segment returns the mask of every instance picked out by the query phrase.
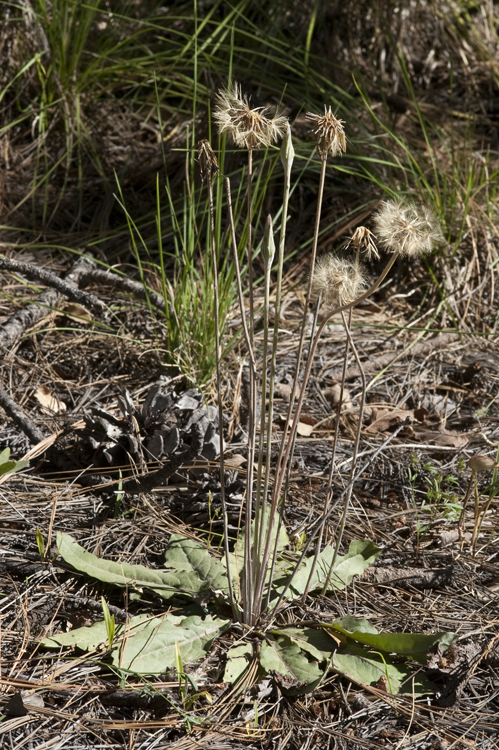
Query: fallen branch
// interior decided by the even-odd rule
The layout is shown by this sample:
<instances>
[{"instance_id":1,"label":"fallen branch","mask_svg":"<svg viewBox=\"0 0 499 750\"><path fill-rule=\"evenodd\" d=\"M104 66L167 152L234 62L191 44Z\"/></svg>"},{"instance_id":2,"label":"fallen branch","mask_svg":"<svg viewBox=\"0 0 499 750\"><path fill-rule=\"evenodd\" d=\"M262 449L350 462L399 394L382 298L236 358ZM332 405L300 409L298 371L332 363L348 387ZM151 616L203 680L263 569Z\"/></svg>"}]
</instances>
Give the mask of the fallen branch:
<instances>
[{"instance_id":1,"label":"fallen branch","mask_svg":"<svg viewBox=\"0 0 499 750\"><path fill-rule=\"evenodd\" d=\"M80 282L80 286L84 287L92 283L98 283L109 286L115 289L132 294L137 298L147 302L148 301L155 307L165 312L166 302L163 296L151 290L146 289L143 284L123 276L100 269L90 268L82 275Z\"/></svg>"},{"instance_id":2,"label":"fallen branch","mask_svg":"<svg viewBox=\"0 0 499 750\"><path fill-rule=\"evenodd\" d=\"M27 263L5 258L0 258L0 270L6 270L22 274L28 278L39 281L59 292L73 302L83 305L95 313L101 313L107 310L106 305L98 298L90 293L82 291L73 284L49 271Z\"/></svg>"},{"instance_id":3,"label":"fallen branch","mask_svg":"<svg viewBox=\"0 0 499 750\"><path fill-rule=\"evenodd\" d=\"M2 327L0 331L0 347L9 348L29 329L46 316L49 311L56 308L64 295L55 289L49 288L42 293L34 303L28 305L11 316ZM92 260L84 257L79 259L63 277L68 288L73 288L77 286L81 277L92 269Z\"/></svg>"}]
</instances>

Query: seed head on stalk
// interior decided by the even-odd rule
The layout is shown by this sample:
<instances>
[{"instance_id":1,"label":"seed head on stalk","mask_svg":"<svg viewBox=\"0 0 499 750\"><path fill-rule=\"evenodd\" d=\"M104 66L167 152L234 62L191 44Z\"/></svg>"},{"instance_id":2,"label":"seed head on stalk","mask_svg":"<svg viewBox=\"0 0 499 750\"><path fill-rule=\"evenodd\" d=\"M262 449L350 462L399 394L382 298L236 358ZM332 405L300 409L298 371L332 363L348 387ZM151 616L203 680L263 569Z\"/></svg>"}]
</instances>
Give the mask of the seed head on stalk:
<instances>
[{"instance_id":1,"label":"seed head on stalk","mask_svg":"<svg viewBox=\"0 0 499 750\"><path fill-rule=\"evenodd\" d=\"M400 251L400 255L411 257L430 252L434 245L442 241L443 237L438 220L432 210L425 206L417 206L413 203L405 203L400 200L389 200L383 202L380 209L374 216L375 234L381 244L390 252Z\"/></svg>"},{"instance_id":2,"label":"seed head on stalk","mask_svg":"<svg viewBox=\"0 0 499 750\"><path fill-rule=\"evenodd\" d=\"M324 115L318 115L311 113L307 113L306 117L313 122L316 128L312 131L316 137L316 146L317 152L322 159L327 159L328 154L333 157L346 151L346 139L343 125L344 121L337 119L332 113L330 106L328 110L324 105Z\"/></svg>"},{"instance_id":3,"label":"seed head on stalk","mask_svg":"<svg viewBox=\"0 0 499 750\"><path fill-rule=\"evenodd\" d=\"M213 174L217 174L219 170L218 161L209 141L206 139L202 139L197 143L198 153L198 160L200 171L202 181L211 180Z\"/></svg>"},{"instance_id":4,"label":"seed head on stalk","mask_svg":"<svg viewBox=\"0 0 499 750\"><path fill-rule=\"evenodd\" d=\"M312 293L316 296L322 293L322 300L327 305L341 306L353 302L367 287L367 281L366 274L362 266L358 261L354 261L339 257L334 254L330 254L319 259L316 265L312 279Z\"/></svg>"},{"instance_id":5,"label":"seed head on stalk","mask_svg":"<svg viewBox=\"0 0 499 750\"><path fill-rule=\"evenodd\" d=\"M243 148L252 149L270 146L285 134L287 118L277 113L272 117L268 117L271 111L270 105L250 109L248 97L242 94L240 85L235 82L225 88L221 89L216 98L216 107L214 111L214 118L220 134L227 133L236 146Z\"/></svg>"},{"instance_id":6,"label":"seed head on stalk","mask_svg":"<svg viewBox=\"0 0 499 750\"><path fill-rule=\"evenodd\" d=\"M355 231L348 243L347 247L351 247L358 252L364 251L366 257L369 261L373 255L376 259L380 258L375 242L375 236L369 229L363 226L359 226Z\"/></svg>"}]
</instances>

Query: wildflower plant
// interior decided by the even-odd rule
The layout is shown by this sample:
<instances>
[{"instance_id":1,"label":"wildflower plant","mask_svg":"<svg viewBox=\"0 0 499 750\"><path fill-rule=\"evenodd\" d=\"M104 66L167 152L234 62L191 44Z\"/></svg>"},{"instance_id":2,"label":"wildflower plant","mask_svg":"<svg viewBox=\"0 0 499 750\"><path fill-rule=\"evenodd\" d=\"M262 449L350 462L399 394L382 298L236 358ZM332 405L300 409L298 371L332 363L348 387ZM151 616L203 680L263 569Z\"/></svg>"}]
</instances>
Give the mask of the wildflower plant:
<instances>
[{"instance_id":1,"label":"wildflower plant","mask_svg":"<svg viewBox=\"0 0 499 750\"><path fill-rule=\"evenodd\" d=\"M124 668L156 673L200 657L215 638L233 626L239 640L227 652L226 681L255 680L258 672L278 674L289 680L282 690L298 692L318 686L331 666L361 683L373 683L373 670L393 694L403 690L403 684L411 676L410 691L413 696L435 691L426 678L412 676L409 668L392 659L392 653L422 661L427 649L439 642L444 649L455 640L454 634L379 634L366 622L351 616L318 623L316 628L292 628L278 619L282 603L305 597L308 592L342 590L382 552L369 540L352 541L345 555L339 553L354 484L364 469L357 466L366 382L351 331L351 310L379 287L400 254L415 255L417 242L424 252L439 233L426 214L397 202L385 205L377 215L377 232L392 254L379 278L369 286L360 259L360 253L378 255L375 237L365 226L356 230L350 242L352 257L327 256L315 264L323 188L328 157L345 151L343 123L326 110L323 116L312 116L317 150L322 162L307 299L317 295L317 314L322 300L329 306L313 337L301 374L307 303L301 329L294 384L301 380L296 406L291 401L277 461L272 467L273 403L283 261L286 238L286 223L294 153L289 124L279 115L271 116L267 106L252 109L237 83L219 92L214 118L222 135L227 134L237 146L248 150L248 265L252 264L251 154L254 148L267 147L282 137L281 158L284 171L283 208L279 242L275 241L271 216L266 219L261 248L264 276L262 373L257 372L251 273L248 277L249 312L244 303L229 179L225 179L229 225L250 374L247 480L243 509L244 527L231 542L224 492L223 425L220 386L220 340L216 344L220 437L220 464L224 557L218 560L201 542L176 534L171 536L165 557L164 572L100 559L86 552L66 534L58 535L59 552L69 564L108 583L137 590L150 589L167 601L177 596L204 603L209 612L204 618L180 613L148 618L141 614L116 630L110 658ZM335 439L327 495L321 515L298 550L281 553L290 546L284 523L287 489L299 418L318 342L329 320L340 313L350 348L361 372L362 390L350 474L337 503L344 502L332 545L322 546L324 527L331 516ZM220 179L216 157L208 141L198 143L198 163L209 193L210 219L208 228L213 256L215 297L218 283L214 231L213 181ZM97 646L106 635L97 623L92 637L87 628L43 640L48 648L84 641L89 649ZM277 269L273 333L270 328L270 289L274 259ZM397 431L378 450L383 450ZM226 617L229 604L232 618Z\"/></svg>"}]
</instances>

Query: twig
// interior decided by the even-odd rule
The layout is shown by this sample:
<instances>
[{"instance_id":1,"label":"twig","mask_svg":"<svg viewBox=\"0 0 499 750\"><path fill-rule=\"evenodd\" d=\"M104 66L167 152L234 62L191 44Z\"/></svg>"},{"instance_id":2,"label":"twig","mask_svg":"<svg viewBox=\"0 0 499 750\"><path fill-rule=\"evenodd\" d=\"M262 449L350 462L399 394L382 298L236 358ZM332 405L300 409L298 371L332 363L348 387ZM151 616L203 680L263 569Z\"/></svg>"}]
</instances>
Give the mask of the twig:
<instances>
[{"instance_id":1,"label":"twig","mask_svg":"<svg viewBox=\"0 0 499 750\"><path fill-rule=\"evenodd\" d=\"M145 301L149 301L153 306L165 312L168 303L162 295L147 288L141 283L121 275L100 269L90 269L81 276L80 286L86 286L92 283L98 283L109 286L115 289L131 294L138 299Z\"/></svg>"},{"instance_id":2,"label":"twig","mask_svg":"<svg viewBox=\"0 0 499 750\"><path fill-rule=\"evenodd\" d=\"M19 273L31 279L37 280L50 287L58 291L72 301L85 306L95 313L101 313L107 311L107 306L98 298L90 293L82 291L51 272L33 265L10 259L4 258L0 258L0 270L6 270Z\"/></svg>"},{"instance_id":3,"label":"twig","mask_svg":"<svg viewBox=\"0 0 499 750\"><path fill-rule=\"evenodd\" d=\"M50 288L42 293L35 302L14 313L5 323L0 331L0 347L9 348L30 328L43 318L51 310L57 307L63 295L54 289ZM84 275L92 269L93 261L87 257L81 257L63 277L68 286L76 286Z\"/></svg>"}]
</instances>

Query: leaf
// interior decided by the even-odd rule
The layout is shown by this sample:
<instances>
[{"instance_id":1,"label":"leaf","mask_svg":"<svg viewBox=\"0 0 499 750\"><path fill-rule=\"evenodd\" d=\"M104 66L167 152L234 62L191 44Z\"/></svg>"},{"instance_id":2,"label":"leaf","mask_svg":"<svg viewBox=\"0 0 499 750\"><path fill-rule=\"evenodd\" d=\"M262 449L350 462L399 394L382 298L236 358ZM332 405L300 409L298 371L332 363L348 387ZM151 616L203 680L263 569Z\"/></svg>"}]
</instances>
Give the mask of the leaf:
<instances>
[{"instance_id":1,"label":"leaf","mask_svg":"<svg viewBox=\"0 0 499 750\"><path fill-rule=\"evenodd\" d=\"M251 643L245 643L240 645L234 646L227 651L227 658L223 681L233 683L246 671L253 656L253 649Z\"/></svg>"},{"instance_id":2,"label":"leaf","mask_svg":"<svg viewBox=\"0 0 499 750\"><path fill-rule=\"evenodd\" d=\"M209 590L208 581L199 579L185 549L175 539L172 552L171 571L153 570L141 565L133 565L111 561L99 558L81 547L70 535L59 532L57 536L58 551L65 561L74 568L100 581L111 584L136 590L140 592L144 589L152 590L164 599L168 599L176 595L192 597ZM218 567L213 566L214 578L217 582L219 578ZM200 563L208 576L212 568ZM191 550L194 557L196 557L195 550Z\"/></svg>"},{"instance_id":3,"label":"leaf","mask_svg":"<svg viewBox=\"0 0 499 750\"><path fill-rule=\"evenodd\" d=\"M244 548L245 544L246 528L244 527L238 537L236 543L234 551L230 556L231 573L234 583L236 591L239 587L238 580L244 568ZM276 519L271 534L271 544L270 548L272 554L277 539L277 546L277 550L280 551L289 546L289 537L283 524L279 527L278 519ZM263 516L264 520L263 539L262 550L265 546L265 533L269 526L270 516L270 507L266 505ZM251 525L251 544L254 545L254 538L255 522L253 521ZM267 580L270 571L267 571ZM276 536L279 528L279 536Z\"/></svg>"},{"instance_id":4,"label":"leaf","mask_svg":"<svg viewBox=\"0 0 499 750\"><path fill-rule=\"evenodd\" d=\"M203 657L214 639L230 627L231 621L209 616L202 620L199 616L176 616L169 613L161 616L153 617L142 615L132 618L125 624L117 625L111 653L112 665L141 674L158 674L175 667L178 657L176 649L178 643L178 652L183 665ZM40 644L47 648L57 648L61 646L71 646L86 650L94 649L107 643L107 635L105 623L100 621L89 628L80 628L71 632L50 637L43 640Z\"/></svg>"},{"instance_id":5,"label":"leaf","mask_svg":"<svg viewBox=\"0 0 499 750\"><path fill-rule=\"evenodd\" d=\"M43 385L38 387L34 394L35 397L41 405L41 411L45 414L64 414L67 410L66 404L51 394L50 389L46 386Z\"/></svg>"},{"instance_id":6,"label":"leaf","mask_svg":"<svg viewBox=\"0 0 499 750\"><path fill-rule=\"evenodd\" d=\"M330 659L340 640L333 635L328 633L323 630L309 627L287 627L272 631L272 634L288 638L315 659L320 662L327 658Z\"/></svg>"},{"instance_id":7,"label":"leaf","mask_svg":"<svg viewBox=\"0 0 499 750\"><path fill-rule=\"evenodd\" d=\"M260 654L260 663L265 672L275 672L285 677L285 682L281 681L281 687L290 695L313 690L323 677L324 669L319 668L319 662L301 649L299 645L288 638L283 636L277 636L262 643ZM322 661L327 660L324 654Z\"/></svg>"},{"instance_id":8,"label":"leaf","mask_svg":"<svg viewBox=\"0 0 499 750\"><path fill-rule=\"evenodd\" d=\"M368 685L381 688L394 695L400 693L418 696L435 693L438 688L421 671L413 675L409 667L399 664L395 665L388 655L383 660L379 655L371 653L353 644L347 648L336 651L333 657L333 667L349 679L362 685Z\"/></svg>"},{"instance_id":9,"label":"leaf","mask_svg":"<svg viewBox=\"0 0 499 750\"><path fill-rule=\"evenodd\" d=\"M313 433L315 426L299 421L296 428L296 431L299 436L305 437L309 437Z\"/></svg>"},{"instance_id":10,"label":"leaf","mask_svg":"<svg viewBox=\"0 0 499 750\"><path fill-rule=\"evenodd\" d=\"M220 591L228 595L228 582L226 569L221 559L213 557L201 543L178 534L173 534L170 539L165 555L165 566L177 575L181 587L192 592L210 594L215 591Z\"/></svg>"},{"instance_id":11,"label":"leaf","mask_svg":"<svg viewBox=\"0 0 499 750\"><path fill-rule=\"evenodd\" d=\"M6 447L0 454L0 476L13 472L19 471L23 469L29 465L29 461L15 461L9 460L10 454L10 448Z\"/></svg>"},{"instance_id":12,"label":"leaf","mask_svg":"<svg viewBox=\"0 0 499 750\"><path fill-rule=\"evenodd\" d=\"M61 312L63 314L70 318L70 319L85 325L92 322L92 316L90 312L84 307L78 303L70 302L65 305Z\"/></svg>"},{"instance_id":13,"label":"leaf","mask_svg":"<svg viewBox=\"0 0 499 750\"><path fill-rule=\"evenodd\" d=\"M331 622L331 627L359 642L386 653L394 653L426 665L427 659L427 653L429 649L439 643L444 651L457 639L457 634L440 632L433 634L409 633L378 633L370 625L369 629L355 628L355 618L350 618L349 622L345 622L348 618ZM356 622L369 624L365 620Z\"/></svg>"},{"instance_id":14,"label":"leaf","mask_svg":"<svg viewBox=\"0 0 499 750\"><path fill-rule=\"evenodd\" d=\"M355 575L361 575L372 562L378 557L382 550L376 546L372 541L351 541L348 553L344 556L337 558L334 570L331 575L328 590L343 590L351 581ZM326 547L318 556L317 565L311 580L310 592L323 586L330 569L334 554L334 547ZM301 596L305 589L313 563L313 557L309 557L293 578L290 589L293 596ZM276 584L277 593L282 590L285 581L281 578Z\"/></svg>"}]
</instances>

